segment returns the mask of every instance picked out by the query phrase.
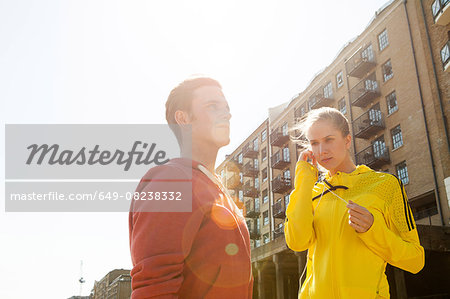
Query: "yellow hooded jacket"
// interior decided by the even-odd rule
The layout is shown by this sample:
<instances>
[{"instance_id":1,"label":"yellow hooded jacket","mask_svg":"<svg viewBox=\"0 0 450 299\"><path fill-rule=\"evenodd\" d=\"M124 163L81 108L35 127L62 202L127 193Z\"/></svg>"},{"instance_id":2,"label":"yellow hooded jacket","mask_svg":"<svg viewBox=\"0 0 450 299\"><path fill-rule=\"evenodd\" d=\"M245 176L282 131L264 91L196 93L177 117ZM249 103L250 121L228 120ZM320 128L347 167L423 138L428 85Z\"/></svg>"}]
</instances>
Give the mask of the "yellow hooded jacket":
<instances>
[{"instance_id":1,"label":"yellow hooded jacket","mask_svg":"<svg viewBox=\"0 0 450 299\"><path fill-rule=\"evenodd\" d=\"M351 173L338 172L332 176L326 175L324 182L318 182L318 170L306 161L299 161L296 166L295 179L295 187L290 196L290 201L286 211L285 234L287 245L294 251L308 250L307 275L299 294L299 298L389 298L389 288L385 272L386 263L415 274L424 267L424 249L420 244L416 227L402 182L392 175L375 171L361 164ZM336 196L336 194L347 201L351 200L367 209L374 215L374 221L369 230L363 233L356 232L348 223L348 209L345 202Z\"/></svg>"}]
</instances>

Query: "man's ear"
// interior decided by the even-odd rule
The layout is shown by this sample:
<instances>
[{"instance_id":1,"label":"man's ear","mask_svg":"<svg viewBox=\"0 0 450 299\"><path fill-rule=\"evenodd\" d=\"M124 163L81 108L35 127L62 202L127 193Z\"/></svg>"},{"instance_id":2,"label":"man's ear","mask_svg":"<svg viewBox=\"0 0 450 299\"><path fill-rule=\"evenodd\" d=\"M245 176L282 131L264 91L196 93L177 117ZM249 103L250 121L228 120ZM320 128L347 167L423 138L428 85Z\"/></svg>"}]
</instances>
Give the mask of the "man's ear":
<instances>
[{"instance_id":1,"label":"man's ear","mask_svg":"<svg viewBox=\"0 0 450 299\"><path fill-rule=\"evenodd\" d=\"M177 110L174 115L175 121L178 123L176 124L182 125L189 124L190 122L190 118L187 112L179 110Z\"/></svg>"}]
</instances>

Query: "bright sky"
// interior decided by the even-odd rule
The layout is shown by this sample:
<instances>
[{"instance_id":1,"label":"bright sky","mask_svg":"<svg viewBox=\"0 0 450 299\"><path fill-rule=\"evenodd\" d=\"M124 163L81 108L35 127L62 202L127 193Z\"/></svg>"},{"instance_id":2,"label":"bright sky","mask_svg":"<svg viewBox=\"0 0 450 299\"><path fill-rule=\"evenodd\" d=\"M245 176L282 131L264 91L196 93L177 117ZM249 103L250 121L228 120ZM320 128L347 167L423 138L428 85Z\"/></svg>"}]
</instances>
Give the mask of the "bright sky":
<instances>
[{"instance_id":1,"label":"bright sky","mask_svg":"<svg viewBox=\"0 0 450 299\"><path fill-rule=\"evenodd\" d=\"M190 74L203 73L218 79L222 84L232 112L231 144L220 151L217 165L267 117L267 109L289 100L304 89L316 73L328 65L347 42L361 33L385 0L305 1L217 1L205 0L173 1L25 0L0 0L0 74L1 124L10 123L165 123L165 101L171 88ZM83 270L86 281L82 294L88 295L94 283L114 268L132 268L129 254L127 213L5 213L3 207L0 216L0 298L66 298L79 294L80 259L84 262ZM4 168L4 128L0 133L0 164ZM1 204L4 207L4 184L0 184ZM3 170L0 178L4 181Z\"/></svg>"}]
</instances>

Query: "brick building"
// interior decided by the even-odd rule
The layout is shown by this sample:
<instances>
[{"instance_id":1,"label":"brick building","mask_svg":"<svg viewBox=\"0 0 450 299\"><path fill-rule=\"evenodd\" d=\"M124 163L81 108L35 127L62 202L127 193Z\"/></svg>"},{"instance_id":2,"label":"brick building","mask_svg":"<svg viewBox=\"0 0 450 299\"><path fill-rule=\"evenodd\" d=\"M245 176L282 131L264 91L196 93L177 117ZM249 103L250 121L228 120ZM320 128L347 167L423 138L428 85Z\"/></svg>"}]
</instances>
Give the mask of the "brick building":
<instances>
[{"instance_id":1,"label":"brick building","mask_svg":"<svg viewBox=\"0 0 450 299\"><path fill-rule=\"evenodd\" d=\"M111 271L107 274L99 281L95 281L94 286L91 292L90 298L95 299L129 299L131 296L131 279L130 270L116 269Z\"/></svg>"},{"instance_id":2,"label":"brick building","mask_svg":"<svg viewBox=\"0 0 450 299\"><path fill-rule=\"evenodd\" d=\"M252 258L255 280L255 298L296 298L299 285L298 281L305 264L305 252L295 253L287 248L284 238L283 225L299 149L289 138L290 129L307 111L324 106L334 107L343 112L350 121L353 140L352 152L356 164L365 164L376 170L388 172L399 177L404 183L419 231L421 242L426 250L426 266L418 275L412 275L389 265L387 272L393 298L420 297L448 293L450 263L449 259L450 244L450 150L448 134L450 111L450 0L398 1L389 2L377 11L374 17L360 35L343 47L333 62L314 78L307 88L285 104L269 109L269 116L216 170L245 213L252 241Z\"/></svg>"}]
</instances>

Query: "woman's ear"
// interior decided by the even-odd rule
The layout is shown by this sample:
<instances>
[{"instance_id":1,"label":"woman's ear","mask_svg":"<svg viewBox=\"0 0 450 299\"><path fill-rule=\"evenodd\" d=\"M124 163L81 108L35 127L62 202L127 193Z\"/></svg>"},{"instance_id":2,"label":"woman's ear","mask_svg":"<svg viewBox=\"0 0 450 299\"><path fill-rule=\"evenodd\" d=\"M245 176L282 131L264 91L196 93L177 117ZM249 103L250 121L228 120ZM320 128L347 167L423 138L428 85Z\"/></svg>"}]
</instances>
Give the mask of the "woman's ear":
<instances>
[{"instance_id":1,"label":"woman's ear","mask_svg":"<svg viewBox=\"0 0 450 299\"><path fill-rule=\"evenodd\" d=\"M350 149L351 145L351 142L352 138L350 134L349 134L345 137L346 147L348 149Z\"/></svg>"},{"instance_id":2,"label":"woman's ear","mask_svg":"<svg viewBox=\"0 0 450 299\"><path fill-rule=\"evenodd\" d=\"M179 110L177 110L174 115L174 118L177 123L177 124L182 125L188 124L190 122L190 118L187 112Z\"/></svg>"}]
</instances>

